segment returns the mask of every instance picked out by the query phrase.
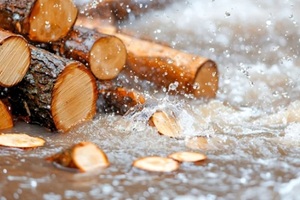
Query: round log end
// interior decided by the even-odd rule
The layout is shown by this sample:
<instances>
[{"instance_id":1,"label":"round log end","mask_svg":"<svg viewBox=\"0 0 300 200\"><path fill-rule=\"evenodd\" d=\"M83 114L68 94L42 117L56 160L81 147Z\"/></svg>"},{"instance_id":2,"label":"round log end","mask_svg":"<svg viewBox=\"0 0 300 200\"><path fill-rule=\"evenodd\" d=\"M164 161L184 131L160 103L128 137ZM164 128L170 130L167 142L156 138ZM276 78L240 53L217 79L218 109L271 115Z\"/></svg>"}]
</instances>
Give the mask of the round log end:
<instances>
[{"instance_id":1,"label":"round log end","mask_svg":"<svg viewBox=\"0 0 300 200\"><path fill-rule=\"evenodd\" d=\"M89 62L91 70L96 77L100 80L110 80L116 77L124 67L125 66L127 51L125 46L123 42L118 38L114 36L106 36L108 37L103 37L96 41L91 50L89 56Z\"/></svg>"},{"instance_id":2,"label":"round log end","mask_svg":"<svg viewBox=\"0 0 300 200\"><path fill-rule=\"evenodd\" d=\"M12 128L13 126L13 120L10 112L5 104L0 100L0 129L5 129Z\"/></svg>"},{"instance_id":3,"label":"round log end","mask_svg":"<svg viewBox=\"0 0 300 200\"><path fill-rule=\"evenodd\" d=\"M75 5L72 0L37 0L32 10L29 20L29 29L28 36L31 40L39 42L47 42L56 41L66 36L69 31L74 24L77 17L78 11Z\"/></svg>"},{"instance_id":4,"label":"round log end","mask_svg":"<svg viewBox=\"0 0 300 200\"><path fill-rule=\"evenodd\" d=\"M0 66L0 85L4 87L10 87L17 84L18 83L22 80L26 73L29 67L30 63L30 50L28 46L27 41L20 36L16 35L12 35L3 40L0 45L0 61L1 65Z\"/></svg>"},{"instance_id":5,"label":"round log end","mask_svg":"<svg viewBox=\"0 0 300 200\"><path fill-rule=\"evenodd\" d=\"M194 87L193 93L195 97L201 97L214 98L218 89L218 72L216 63L211 60L206 60L199 68L197 72L194 80L194 84L193 89Z\"/></svg>"},{"instance_id":6,"label":"round log end","mask_svg":"<svg viewBox=\"0 0 300 200\"><path fill-rule=\"evenodd\" d=\"M96 113L96 109L97 91L96 82L92 74L88 71L82 63L74 62L69 64L59 76L56 81L52 95L51 111L56 128L61 131L67 131L81 122L89 120L93 118Z\"/></svg>"}]
</instances>

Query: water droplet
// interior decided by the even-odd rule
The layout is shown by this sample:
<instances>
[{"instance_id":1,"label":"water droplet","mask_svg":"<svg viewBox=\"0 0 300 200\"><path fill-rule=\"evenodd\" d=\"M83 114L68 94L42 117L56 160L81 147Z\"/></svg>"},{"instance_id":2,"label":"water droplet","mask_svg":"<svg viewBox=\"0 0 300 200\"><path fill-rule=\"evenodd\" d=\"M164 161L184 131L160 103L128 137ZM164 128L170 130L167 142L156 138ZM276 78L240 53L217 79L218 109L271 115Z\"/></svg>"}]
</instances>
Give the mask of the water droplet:
<instances>
[{"instance_id":1,"label":"water droplet","mask_svg":"<svg viewBox=\"0 0 300 200\"><path fill-rule=\"evenodd\" d=\"M227 16L228 18L231 14L227 11L225 13L226 18Z\"/></svg>"}]
</instances>

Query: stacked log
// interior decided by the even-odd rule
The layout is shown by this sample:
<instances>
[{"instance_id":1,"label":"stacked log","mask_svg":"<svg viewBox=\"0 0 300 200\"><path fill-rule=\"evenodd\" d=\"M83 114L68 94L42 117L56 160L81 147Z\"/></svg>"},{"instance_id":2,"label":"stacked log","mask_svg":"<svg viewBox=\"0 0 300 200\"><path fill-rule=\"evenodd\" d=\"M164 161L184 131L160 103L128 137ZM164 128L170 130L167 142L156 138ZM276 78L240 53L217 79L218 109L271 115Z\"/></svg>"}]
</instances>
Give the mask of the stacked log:
<instances>
[{"instance_id":1,"label":"stacked log","mask_svg":"<svg viewBox=\"0 0 300 200\"><path fill-rule=\"evenodd\" d=\"M34 123L43 126L52 131L66 132L80 123L92 119L96 114L97 110L108 111L123 115L133 107L144 104L145 100L143 96L132 90L128 90L121 86L103 89L99 89L97 85L116 79L125 66L137 76L151 81L162 87L169 88L174 85L173 94L191 94L197 98L215 98L218 87L218 73L216 63L212 60L180 51L161 44L139 39L120 33L114 29L104 29L93 22L87 22L83 20L85 26L74 26L78 11L72 0L30 0L14 1L2 0L0 4L0 27L6 30L0 30L0 96L3 102L0 101L0 114L8 120L2 122L8 126L0 126L4 128L11 127L13 123L12 117L15 116L24 120L29 123ZM147 2L143 1L104 1L119 20L127 17L128 11L137 13L166 4L168 0ZM100 97L105 103L97 107L97 101ZM11 109L6 106L4 102L9 102ZM144 5L144 9L139 9L140 5Z\"/></svg>"},{"instance_id":2,"label":"stacked log","mask_svg":"<svg viewBox=\"0 0 300 200\"><path fill-rule=\"evenodd\" d=\"M55 130L68 131L68 130L82 121L88 120L93 118L96 112L97 90L96 81L91 72L81 63L77 61L72 61L53 54L45 50L30 46L31 52L31 60L30 67L26 75L23 79L21 83L16 86L11 88L9 98L12 105L14 105L13 113L18 116L20 116L28 122L31 123L37 123L51 130Z\"/></svg>"},{"instance_id":3,"label":"stacked log","mask_svg":"<svg viewBox=\"0 0 300 200\"><path fill-rule=\"evenodd\" d=\"M126 48L122 41L118 37L111 35L104 34L87 28L79 27L75 27L63 40L53 44L52 49L60 54L60 55L80 61L88 65L91 70L96 77L100 80L110 80L116 78L125 65L127 53Z\"/></svg>"},{"instance_id":4,"label":"stacked log","mask_svg":"<svg viewBox=\"0 0 300 200\"><path fill-rule=\"evenodd\" d=\"M47 42L56 41L66 36L72 27L76 20L78 11L75 5L72 0L0 0L0 21L1 27L7 30L24 35L27 38L33 41L40 42Z\"/></svg>"}]
</instances>

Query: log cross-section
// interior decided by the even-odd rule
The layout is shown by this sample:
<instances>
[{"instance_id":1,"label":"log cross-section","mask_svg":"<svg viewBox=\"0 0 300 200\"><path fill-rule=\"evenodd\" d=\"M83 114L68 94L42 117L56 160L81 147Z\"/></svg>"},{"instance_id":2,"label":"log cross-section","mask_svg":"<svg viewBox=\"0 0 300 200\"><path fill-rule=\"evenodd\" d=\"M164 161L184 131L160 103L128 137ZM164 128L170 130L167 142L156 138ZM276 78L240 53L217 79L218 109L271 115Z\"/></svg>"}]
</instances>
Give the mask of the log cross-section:
<instances>
[{"instance_id":1,"label":"log cross-section","mask_svg":"<svg viewBox=\"0 0 300 200\"><path fill-rule=\"evenodd\" d=\"M78 11L75 5L72 0L0 0L0 27L14 32L23 34L28 38L33 41L40 42L49 42L58 40L65 36L69 31L75 22L77 15Z\"/></svg>"},{"instance_id":2,"label":"log cross-section","mask_svg":"<svg viewBox=\"0 0 300 200\"><path fill-rule=\"evenodd\" d=\"M10 89L10 99L13 106L12 110L14 114L20 116L28 122L31 123L37 123L51 130L59 130L64 132L68 130L83 121L92 119L96 112L97 91L95 78L92 74L82 63L65 59L38 48L30 46L31 52L31 65L26 75L21 83Z\"/></svg>"},{"instance_id":3,"label":"log cross-section","mask_svg":"<svg viewBox=\"0 0 300 200\"><path fill-rule=\"evenodd\" d=\"M100 80L110 80L116 77L124 67L125 65L127 54L126 48L122 41L118 37L111 35L103 34L94 30L86 28L80 27L74 27L74 30L73 30L60 42L53 43L52 47L54 51L58 51L62 56L66 56L73 59L79 60L87 64L91 70L94 75Z\"/></svg>"},{"instance_id":4,"label":"log cross-section","mask_svg":"<svg viewBox=\"0 0 300 200\"><path fill-rule=\"evenodd\" d=\"M13 34L4 30L0 30L0 86L5 87L10 87L20 82L25 75L29 67L30 61L30 50L28 46L27 42L22 36Z\"/></svg>"}]
</instances>

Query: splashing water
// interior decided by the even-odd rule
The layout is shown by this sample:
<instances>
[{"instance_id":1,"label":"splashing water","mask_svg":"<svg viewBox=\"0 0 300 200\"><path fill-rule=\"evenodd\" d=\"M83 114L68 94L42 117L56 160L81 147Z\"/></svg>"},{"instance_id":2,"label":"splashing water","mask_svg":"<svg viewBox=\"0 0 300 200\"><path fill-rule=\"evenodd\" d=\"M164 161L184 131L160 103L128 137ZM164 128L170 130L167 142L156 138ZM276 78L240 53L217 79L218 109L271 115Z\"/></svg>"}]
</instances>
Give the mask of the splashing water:
<instances>
[{"instance_id":1,"label":"splashing water","mask_svg":"<svg viewBox=\"0 0 300 200\"><path fill-rule=\"evenodd\" d=\"M248 0L233 2L228 0L218 1L205 1L189 0L176 3L161 11L155 11L144 15L141 19L135 18L120 25L121 29L129 29L138 35L150 37L154 40L162 41L178 49L213 59L218 63L220 78L219 90L216 99L209 101L170 96L162 91L151 90L152 84L141 85L139 80L123 80L129 84L139 85L139 90L144 92L147 99L146 106L124 116L99 114L95 120L80 127L67 134L47 134L42 128L20 124L14 129L43 137L48 141L45 147L29 151L1 150L0 171L0 199L23 199L32 197L42 199L223 199L299 199L300 176L299 172L300 162L300 120L299 43L300 33L298 29L300 4L292 1L267 0L262 2ZM89 173L79 174L60 170L43 159L77 142L85 140L98 144L107 154L112 165L107 169ZM144 172L136 170L131 166L133 160L140 157L154 155L166 156L170 153L182 150L200 151L208 155L209 160L198 165L183 164L178 172L162 174ZM160 136L155 128L148 125L149 118L157 109L173 113L181 127L184 138L179 140ZM188 144L196 144L195 136L207 137L207 144L203 147ZM176 83L163 91L176 89Z\"/></svg>"}]
</instances>

